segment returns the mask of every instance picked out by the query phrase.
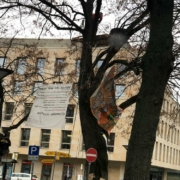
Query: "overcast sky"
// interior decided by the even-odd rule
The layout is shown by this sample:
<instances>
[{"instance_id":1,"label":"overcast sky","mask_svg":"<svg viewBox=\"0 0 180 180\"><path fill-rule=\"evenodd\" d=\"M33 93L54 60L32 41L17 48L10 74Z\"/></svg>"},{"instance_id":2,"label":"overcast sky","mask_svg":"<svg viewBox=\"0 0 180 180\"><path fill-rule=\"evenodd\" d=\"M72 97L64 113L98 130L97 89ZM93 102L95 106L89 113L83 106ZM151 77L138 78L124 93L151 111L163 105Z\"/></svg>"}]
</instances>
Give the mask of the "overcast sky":
<instances>
[{"instance_id":1,"label":"overcast sky","mask_svg":"<svg viewBox=\"0 0 180 180\"><path fill-rule=\"evenodd\" d=\"M17 38L38 38L40 33L41 33L41 29L33 26L32 23L33 25L32 21L36 18L32 17L25 17L21 19L17 15L15 12L9 11L9 12L8 16L0 21L1 28L2 27L7 27L6 37L13 37L15 30L17 34L16 37ZM114 27L115 17L117 17L111 9L107 9L110 7L113 8L111 4L110 5L108 1L103 1L102 11L103 13L103 18L100 24L99 29L99 33L102 34L108 34L113 27ZM52 36L51 37L50 33L43 33L41 34L41 38L69 38L69 32L67 31L59 31L52 27L50 32L54 35ZM75 36L79 36L81 34L76 33ZM10 16L15 17L15 19L11 19ZM5 35L3 32L3 36ZM111 3L113 2L111 1L110 1Z\"/></svg>"}]
</instances>

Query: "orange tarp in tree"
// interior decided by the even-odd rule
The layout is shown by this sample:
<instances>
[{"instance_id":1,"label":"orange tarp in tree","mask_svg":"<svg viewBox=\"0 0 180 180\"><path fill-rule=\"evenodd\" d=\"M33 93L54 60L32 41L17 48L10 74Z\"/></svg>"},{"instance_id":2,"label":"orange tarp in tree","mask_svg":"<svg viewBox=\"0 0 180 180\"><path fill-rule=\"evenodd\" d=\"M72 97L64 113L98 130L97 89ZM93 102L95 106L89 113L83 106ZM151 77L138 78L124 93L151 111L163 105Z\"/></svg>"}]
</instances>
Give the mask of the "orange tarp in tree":
<instances>
[{"instance_id":1,"label":"orange tarp in tree","mask_svg":"<svg viewBox=\"0 0 180 180\"><path fill-rule=\"evenodd\" d=\"M110 133L111 129L115 126L122 112L122 111L116 104L115 96L114 77L114 67L106 74L97 90L94 92L90 99L90 102L91 110L93 114L96 118L98 122L99 126L100 126L104 129L109 133Z\"/></svg>"}]
</instances>

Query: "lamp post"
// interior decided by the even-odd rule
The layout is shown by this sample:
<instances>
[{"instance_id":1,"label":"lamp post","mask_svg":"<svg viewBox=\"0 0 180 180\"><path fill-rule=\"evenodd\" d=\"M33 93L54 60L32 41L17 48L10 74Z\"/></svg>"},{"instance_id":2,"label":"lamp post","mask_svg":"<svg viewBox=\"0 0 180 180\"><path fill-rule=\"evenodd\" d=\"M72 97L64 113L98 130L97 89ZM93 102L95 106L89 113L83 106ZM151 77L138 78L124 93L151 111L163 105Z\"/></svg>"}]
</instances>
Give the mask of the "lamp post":
<instances>
[{"instance_id":1,"label":"lamp post","mask_svg":"<svg viewBox=\"0 0 180 180\"><path fill-rule=\"evenodd\" d=\"M13 152L12 155L12 159L17 161L19 152ZM13 163L13 173L15 171L15 167L16 163Z\"/></svg>"}]
</instances>

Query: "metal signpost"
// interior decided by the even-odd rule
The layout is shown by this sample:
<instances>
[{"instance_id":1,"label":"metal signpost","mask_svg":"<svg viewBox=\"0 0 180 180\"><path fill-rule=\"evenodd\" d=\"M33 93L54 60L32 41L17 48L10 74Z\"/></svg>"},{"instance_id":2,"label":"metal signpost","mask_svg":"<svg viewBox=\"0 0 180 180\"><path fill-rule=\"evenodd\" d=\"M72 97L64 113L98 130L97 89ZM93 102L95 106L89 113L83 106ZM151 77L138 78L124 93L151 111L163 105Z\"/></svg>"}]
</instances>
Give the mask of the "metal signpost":
<instances>
[{"instance_id":1,"label":"metal signpost","mask_svg":"<svg viewBox=\"0 0 180 180\"><path fill-rule=\"evenodd\" d=\"M39 158L39 146L29 146L28 156L28 160L32 160L32 161L40 159Z\"/></svg>"},{"instance_id":2,"label":"metal signpost","mask_svg":"<svg viewBox=\"0 0 180 180\"><path fill-rule=\"evenodd\" d=\"M53 180L55 167L56 160L60 160L60 157L70 158L71 156L69 154L55 151L48 151L44 153L49 156L54 156L53 165L52 177L51 180ZM51 159L50 161L52 161Z\"/></svg>"},{"instance_id":3,"label":"metal signpost","mask_svg":"<svg viewBox=\"0 0 180 180\"><path fill-rule=\"evenodd\" d=\"M29 146L28 155L28 160L31 160L32 162L31 175L31 180L33 178L34 164L34 162L32 161L37 160L39 159L39 148L40 150L39 146Z\"/></svg>"},{"instance_id":4,"label":"metal signpost","mask_svg":"<svg viewBox=\"0 0 180 180\"><path fill-rule=\"evenodd\" d=\"M53 180L54 176L54 172L56 163L56 160L57 152L55 151L54 161L53 166L52 176L52 180Z\"/></svg>"},{"instance_id":5,"label":"metal signpost","mask_svg":"<svg viewBox=\"0 0 180 180\"><path fill-rule=\"evenodd\" d=\"M90 167L91 163L96 161L97 157L97 153L96 149L92 148L89 148L86 152L86 159L89 163L88 164L87 179L86 177L87 180L89 175L90 169Z\"/></svg>"}]
</instances>

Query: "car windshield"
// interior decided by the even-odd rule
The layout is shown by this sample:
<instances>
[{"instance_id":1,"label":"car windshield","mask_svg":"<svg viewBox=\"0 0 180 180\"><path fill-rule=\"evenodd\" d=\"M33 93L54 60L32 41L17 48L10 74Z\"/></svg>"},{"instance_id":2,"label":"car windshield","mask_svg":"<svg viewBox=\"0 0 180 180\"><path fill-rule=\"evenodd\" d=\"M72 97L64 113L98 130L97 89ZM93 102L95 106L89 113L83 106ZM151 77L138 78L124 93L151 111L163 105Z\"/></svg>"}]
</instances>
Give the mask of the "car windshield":
<instances>
[{"instance_id":1,"label":"car windshield","mask_svg":"<svg viewBox=\"0 0 180 180\"><path fill-rule=\"evenodd\" d=\"M37 176L35 175L32 176L35 178L37 178Z\"/></svg>"}]
</instances>

